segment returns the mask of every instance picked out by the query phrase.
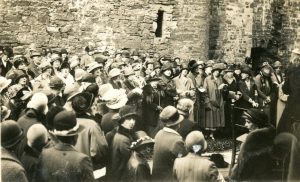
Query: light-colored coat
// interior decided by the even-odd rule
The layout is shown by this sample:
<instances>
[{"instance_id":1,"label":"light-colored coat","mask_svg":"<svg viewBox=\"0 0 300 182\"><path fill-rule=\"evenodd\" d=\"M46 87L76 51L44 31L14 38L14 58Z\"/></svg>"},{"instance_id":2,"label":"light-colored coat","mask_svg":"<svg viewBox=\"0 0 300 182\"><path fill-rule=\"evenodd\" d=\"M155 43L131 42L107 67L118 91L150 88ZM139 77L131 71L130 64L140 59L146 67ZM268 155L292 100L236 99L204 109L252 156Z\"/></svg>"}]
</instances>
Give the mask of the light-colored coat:
<instances>
[{"instance_id":1,"label":"light-colored coat","mask_svg":"<svg viewBox=\"0 0 300 182\"><path fill-rule=\"evenodd\" d=\"M173 170L173 174L176 181L182 182L211 181L217 181L219 174L218 170L215 164L209 160L197 155L198 154L189 153L188 155L182 158L179 158L175 159Z\"/></svg>"},{"instance_id":2,"label":"light-colored coat","mask_svg":"<svg viewBox=\"0 0 300 182\"><path fill-rule=\"evenodd\" d=\"M103 132L99 126L94 120L83 118L77 118L77 122L84 127L83 131L79 133L77 141L75 146L76 150L85 154L91 157L94 165L94 169L99 169L103 167L104 167L106 160L108 157L108 145L105 136Z\"/></svg>"}]
</instances>

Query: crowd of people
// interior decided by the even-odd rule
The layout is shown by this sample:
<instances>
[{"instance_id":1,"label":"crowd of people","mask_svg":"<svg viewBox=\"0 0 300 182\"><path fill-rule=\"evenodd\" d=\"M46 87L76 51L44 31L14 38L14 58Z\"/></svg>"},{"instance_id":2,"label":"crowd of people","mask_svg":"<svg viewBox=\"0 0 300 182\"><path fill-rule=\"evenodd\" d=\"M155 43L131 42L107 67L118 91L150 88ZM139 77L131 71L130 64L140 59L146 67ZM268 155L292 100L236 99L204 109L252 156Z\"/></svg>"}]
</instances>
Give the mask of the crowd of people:
<instances>
[{"instance_id":1,"label":"crowd of people","mask_svg":"<svg viewBox=\"0 0 300 182\"><path fill-rule=\"evenodd\" d=\"M262 60L258 70L253 70L250 62L238 63L232 61L187 59L134 49L110 50L99 50L92 42L85 47L83 55L70 55L66 49L35 48L31 47L23 54L14 54L13 49L9 47L0 47L1 137L1 164L3 181L163 181L199 181L252 180L300 180L296 169L299 164L299 157L300 105L300 49L294 49L289 64L284 64L278 60ZM238 135L247 134L242 143L236 164L228 176L222 175L213 161L201 156L207 148L207 140L214 141L216 136L230 137L233 129Z\"/></svg>"}]
</instances>

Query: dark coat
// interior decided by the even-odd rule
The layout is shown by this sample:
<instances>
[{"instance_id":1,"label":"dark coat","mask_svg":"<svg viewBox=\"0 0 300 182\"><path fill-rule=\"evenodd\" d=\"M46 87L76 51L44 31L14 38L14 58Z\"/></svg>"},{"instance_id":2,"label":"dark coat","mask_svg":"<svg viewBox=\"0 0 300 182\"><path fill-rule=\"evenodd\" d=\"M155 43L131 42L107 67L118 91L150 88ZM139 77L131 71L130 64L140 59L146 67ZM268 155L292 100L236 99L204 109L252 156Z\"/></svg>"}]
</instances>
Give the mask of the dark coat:
<instances>
[{"instance_id":1,"label":"dark coat","mask_svg":"<svg viewBox=\"0 0 300 182\"><path fill-rule=\"evenodd\" d=\"M178 133L171 129L166 127L159 131L155 137L154 151L153 158L153 162L152 179L158 181L168 181L172 180L173 169L173 165L176 158L179 157L185 156L187 153L184 142L182 138Z\"/></svg>"},{"instance_id":2,"label":"dark coat","mask_svg":"<svg viewBox=\"0 0 300 182\"><path fill-rule=\"evenodd\" d=\"M186 118L180 123L180 127L177 131L183 138L184 140L188 134L192 131L196 130L197 128L197 127L196 123L193 122L187 118Z\"/></svg>"},{"instance_id":3,"label":"dark coat","mask_svg":"<svg viewBox=\"0 0 300 182\"><path fill-rule=\"evenodd\" d=\"M24 152L20 160L22 163L26 172L27 176L29 181L33 181L33 180L36 170L39 159L40 152L32 148L27 145L24 150Z\"/></svg>"},{"instance_id":4,"label":"dark coat","mask_svg":"<svg viewBox=\"0 0 300 182\"><path fill-rule=\"evenodd\" d=\"M283 93L289 95L286 105L285 109L283 112L277 128L277 133L284 132L291 132L292 130L292 122L296 120L300 120L300 92L300 66L293 68L288 72L287 79L282 87Z\"/></svg>"},{"instance_id":5,"label":"dark coat","mask_svg":"<svg viewBox=\"0 0 300 182\"><path fill-rule=\"evenodd\" d=\"M23 130L25 135L24 139L21 141L17 148L16 153L20 159L24 151L24 149L27 144L27 133L30 127L35 124L41 123L38 114L32 109L28 109L23 116L18 119L18 123Z\"/></svg>"},{"instance_id":6,"label":"dark coat","mask_svg":"<svg viewBox=\"0 0 300 182\"><path fill-rule=\"evenodd\" d=\"M245 82L245 81L242 80L238 81L238 88L239 90L242 94L242 98L237 102L237 106L248 109L248 108L252 108L252 104L249 101L250 99L255 100L255 90L257 90L257 86L256 85L252 79L250 79L250 88L249 90Z\"/></svg>"},{"instance_id":7,"label":"dark coat","mask_svg":"<svg viewBox=\"0 0 300 182\"><path fill-rule=\"evenodd\" d=\"M52 182L59 181L69 182L84 181L94 181L93 171L92 164L90 157L77 151L71 145L62 143L58 143L53 147L45 149L41 153L37 169L37 173L35 179L35 180L40 182L45 181L54 181Z\"/></svg>"},{"instance_id":8,"label":"dark coat","mask_svg":"<svg viewBox=\"0 0 300 182\"><path fill-rule=\"evenodd\" d=\"M4 182L28 182L25 171L20 161L18 160L16 156L7 150L5 148L1 147L1 181Z\"/></svg>"},{"instance_id":9,"label":"dark coat","mask_svg":"<svg viewBox=\"0 0 300 182\"><path fill-rule=\"evenodd\" d=\"M178 95L177 94L175 84L173 80L172 79L168 79L166 76L162 75L160 78L162 79L158 82L158 87L160 91L160 106L164 108L165 107L171 105L175 105L174 101L174 97Z\"/></svg>"},{"instance_id":10,"label":"dark coat","mask_svg":"<svg viewBox=\"0 0 300 182\"><path fill-rule=\"evenodd\" d=\"M5 77L7 73L8 72L12 69L13 65L10 61L7 61L6 65L5 67L1 58L0 59L1 59L0 64L0 72L1 76Z\"/></svg>"},{"instance_id":11,"label":"dark coat","mask_svg":"<svg viewBox=\"0 0 300 182\"><path fill-rule=\"evenodd\" d=\"M126 170L126 174L125 181L130 182L150 182L151 180L151 174L149 165L146 160L144 160L137 156L136 153L133 153L130 158L128 162Z\"/></svg>"},{"instance_id":12,"label":"dark coat","mask_svg":"<svg viewBox=\"0 0 300 182\"><path fill-rule=\"evenodd\" d=\"M274 164L271 153L272 151L273 142L276 133L274 128L270 127L271 128L266 128L258 129L250 133L247 137L245 142L242 146L238 157L236 166L233 169L231 177L233 180L244 181L259 181L257 180L265 181L273 178L270 175L273 168Z\"/></svg>"},{"instance_id":13,"label":"dark coat","mask_svg":"<svg viewBox=\"0 0 300 182\"><path fill-rule=\"evenodd\" d=\"M120 126L118 130L113 139L112 145L111 168L110 175L111 173L110 179L116 181L122 180L124 176L126 176L125 172L129 158L130 158L131 154L130 146L133 141L133 134L128 130Z\"/></svg>"}]
</instances>

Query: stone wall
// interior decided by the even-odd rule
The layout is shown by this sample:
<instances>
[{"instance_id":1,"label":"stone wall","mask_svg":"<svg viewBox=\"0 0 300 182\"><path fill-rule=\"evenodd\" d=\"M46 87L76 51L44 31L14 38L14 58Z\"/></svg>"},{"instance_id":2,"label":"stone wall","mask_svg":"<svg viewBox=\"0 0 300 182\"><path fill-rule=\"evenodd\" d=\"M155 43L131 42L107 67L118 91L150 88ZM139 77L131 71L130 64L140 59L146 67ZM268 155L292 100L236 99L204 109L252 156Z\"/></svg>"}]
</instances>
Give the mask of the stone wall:
<instances>
[{"instance_id":1,"label":"stone wall","mask_svg":"<svg viewBox=\"0 0 300 182\"><path fill-rule=\"evenodd\" d=\"M250 56L251 48L261 46L259 43L263 40L268 44L274 37L274 29L282 34L281 47L276 50L279 55L288 56L292 48L299 46L300 39L300 2L293 0L286 1L280 0L121 0L12 0L0 0L0 45L14 46L15 52L24 52L27 47L33 43L39 48L44 47L60 48L65 47L72 53L81 53L89 41L95 42L100 49L114 50L124 48L133 48L159 52L161 54L172 54L183 58L220 59L230 62L237 61L243 61L246 56ZM274 28L274 2L284 1L280 10L282 17L280 30ZM163 32L162 37L155 37L156 22L158 10L164 11L162 28Z\"/></svg>"},{"instance_id":2,"label":"stone wall","mask_svg":"<svg viewBox=\"0 0 300 182\"><path fill-rule=\"evenodd\" d=\"M46 46L55 48L58 47L66 47L71 53L81 52L88 42L95 42L97 46L103 49L110 49L133 48L155 51L165 54L174 54L185 58L192 57L207 58L208 43L207 14L208 0L124 0L120 1L112 0L56 0L52 1L46 0L1 0L0 5L4 9L0 13L0 44L14 46L15 51L22 52L32 43L36 44L36 48ZM164 11L163 19L163 32L162 37L155 37L156 22L158 10Z\"/></svg>"}]
</instances>

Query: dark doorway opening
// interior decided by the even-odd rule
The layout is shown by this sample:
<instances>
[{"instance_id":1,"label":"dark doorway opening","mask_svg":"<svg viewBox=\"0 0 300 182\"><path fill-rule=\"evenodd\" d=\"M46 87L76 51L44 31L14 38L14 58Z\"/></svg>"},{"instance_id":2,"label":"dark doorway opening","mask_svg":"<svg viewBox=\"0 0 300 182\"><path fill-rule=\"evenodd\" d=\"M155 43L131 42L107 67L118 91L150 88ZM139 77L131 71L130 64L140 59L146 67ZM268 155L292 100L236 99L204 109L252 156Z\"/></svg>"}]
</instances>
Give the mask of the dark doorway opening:
<instances>
[{"instance_id":1,"label":"dark doorway opening","mask_svg":"<svg viewBox=\"0 0 300 182\"><path fill-rule=\"evenodd\" d=\"M162 37L163 20L164 12L163 10L158 10L157 17L157 27L155 32L155 36L158 37Z\"/></svg>"}]
</instances>

